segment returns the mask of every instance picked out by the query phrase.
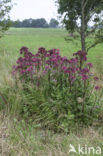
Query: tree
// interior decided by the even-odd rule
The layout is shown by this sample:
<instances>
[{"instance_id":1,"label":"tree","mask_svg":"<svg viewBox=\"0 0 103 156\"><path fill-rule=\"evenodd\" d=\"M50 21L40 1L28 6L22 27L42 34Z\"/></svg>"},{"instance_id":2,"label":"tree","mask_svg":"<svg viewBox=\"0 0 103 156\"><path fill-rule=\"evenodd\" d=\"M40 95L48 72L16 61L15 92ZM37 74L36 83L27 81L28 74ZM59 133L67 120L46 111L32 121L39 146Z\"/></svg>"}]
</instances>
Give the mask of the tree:
<instances>
[{"instance_id":1,"label":"tree","mask_svg":"<svg viewBox=\"0 0 103 156\"><path fill-rule=\"evenodd\" d=\"M49 27L53 28L57 28L59 24L59 22L55 19L53 18L50 20Z\"/></svg>"},{"instance_id":2,"label":"tree","mask_svg":"<svg viewBox=\"0 0 103 156\"><path fill-rule=\"evenodd\" d=\"M48 23L47 22L44 18L39 18L41 19L33 19L32 22L31 26L35 28L47 28L48 27Z\"/></svg>"},{"instance_id":3,"label":"tree","mask_svg":"<svg viewBox=\"0 0 103 156\"><path fill-rule=\"evenodd\" d=\"M11 0L0 0L0 38L2 36L5 31L9 28L10 24L9 12L10 12L12 5L11 4Z\"/></svg>"},{"instance_id":4,"label":"tree","mask_svg":"<svg viewBox=\"0 0 103 156\"><path fill-rule=\"evenodd\" d=\"M29 18L31 19L25 19L22 21L16 20L18 21L12 21L12 26L15 27L27 27L40 28L48 28L49 27L47 21L43 18L39 19L35 19Z\"/></svg>"},{"instance_id":5,"label":"tree","mask_svg":"<svg viewBox=\"0 0 103 156\"><path fill-rule=\"evenodd\" d=\"M11 21L11 26L18 28L22 27L22 22L20 20L12 21L11 19L10 23Z\"/></svg>"},{"instance_id":6,"label":"tree","mask_svg":"<svg viewBox=\"0 0 103 156\"><path fill-rule=\"evenodd\" d=\"M29 20L28 19L24 19L22 22L22 27L29 27L30 25Z\"/></svg>"},{"instance_id":7,"label":"tree","mask_svg":"<svg viewBox=\"0 0 103 156\"><path fill-rule=\"evenodd\" d=\"M103 0L57 0L58 6L58 14L59 12L62 16L63 14L63 22L65 26L65 27L69 33L73 34L74 32L78 32L79 35L81 40L81 47L83 51L87 51L91 48L97 45L98 43L103 42L103 23L102 19L103 15ZM91 44L85 39L90 36L95 39ZM89 30L88 27L90 24L91 22L93 26Z\"/></svg>"}]
</instances>

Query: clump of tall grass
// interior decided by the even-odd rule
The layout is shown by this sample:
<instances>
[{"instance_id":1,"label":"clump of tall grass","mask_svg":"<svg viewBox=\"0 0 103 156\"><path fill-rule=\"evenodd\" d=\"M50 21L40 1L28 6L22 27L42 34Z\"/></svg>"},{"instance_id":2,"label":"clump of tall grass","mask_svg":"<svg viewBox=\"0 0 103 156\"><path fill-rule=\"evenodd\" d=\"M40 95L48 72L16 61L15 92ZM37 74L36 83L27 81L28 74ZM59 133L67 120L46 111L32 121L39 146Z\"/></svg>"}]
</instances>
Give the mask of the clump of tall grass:
<instances>
[{"instance_id":1,"label":"clump of tall grass","mask_svg":"<svg viewBox=\"0 0 103 156\"><path fill-rule=\"evenodd\" d=\"M26 156L24 155L30 156L34 156L34 155L38 156L42 155L43 156L48 156L52 155L59 156L57 155L64 156L70 155L73 153L69 153L70 148L70 144L71 144L77 149L79 143L82 147L86 146L96 148L98 144L99 148L100 146L102 151L103 148L102 147L102 143L103 137L100 133L99 130L100 129L96 130L92 127L86 128L82 128L81 130L81 127L76 130L76 132L73 132L68 135L66 133L65 136L62 132L62 134L53 133L53 132L46 129L44 130L39 128L39 125L35 124L31 125L24 121L23 119L18 121L16 118L17 117L11 118L8 117L10 116L4 115L1 111L0 116L0 155L5 156L11 155L12 156ZM86 156L89 154L85 154Z\"/></svg>"}]
</instances>

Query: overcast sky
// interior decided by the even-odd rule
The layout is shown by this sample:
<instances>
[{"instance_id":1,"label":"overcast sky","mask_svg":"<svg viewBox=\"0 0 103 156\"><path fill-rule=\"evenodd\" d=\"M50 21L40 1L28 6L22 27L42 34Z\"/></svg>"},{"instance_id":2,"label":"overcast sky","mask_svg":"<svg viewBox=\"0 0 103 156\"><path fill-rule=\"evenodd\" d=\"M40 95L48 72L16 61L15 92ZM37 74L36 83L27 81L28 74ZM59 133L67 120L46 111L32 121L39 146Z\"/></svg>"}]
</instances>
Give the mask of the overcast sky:
<instances>
[{"instance_id":1,"label":"overcast sky","mask_svg":"<svg viewBox=\"0 0 103 156\"><path fill-rule=\"evenodd\" d=\"M31 18L35 19L38 18L42 18L42 17L46 19L48 21L52 18L56 18L56 20L58 15L57 12L57 6L56 8L54 0L13 0L13 4L15 1L16 5L14 5L11 11L10 16L12 20L16 20L19 19L21 20Z\"/></svg>"}]
</instances>

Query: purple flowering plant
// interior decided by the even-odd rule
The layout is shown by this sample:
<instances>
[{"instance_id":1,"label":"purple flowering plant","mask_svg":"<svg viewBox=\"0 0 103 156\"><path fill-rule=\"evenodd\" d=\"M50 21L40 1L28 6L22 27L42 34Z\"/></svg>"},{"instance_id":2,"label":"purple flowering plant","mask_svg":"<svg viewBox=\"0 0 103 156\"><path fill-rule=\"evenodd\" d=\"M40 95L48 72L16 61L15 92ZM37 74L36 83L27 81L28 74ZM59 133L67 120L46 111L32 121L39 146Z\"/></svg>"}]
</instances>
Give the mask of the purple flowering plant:
<instances>
[{"instance_id":1,"label":"purple flowering plant","mask_svg":"<svg viewBox=\"0 0 103 156\"><path fill-rule=\"evenodd\" d=\"M60 99L65 106L61 106L61 111L65 111L70 110L71 112L75 117L75 121L86 122L85 117L87 120L87 113L90 119L91 113L95 113L93 111L93 107L97 104L100 99L100 96L99 99L93 95L101 90L101 86L99 86L96 84L99 80L99 78L97 77L93 77L93 75L91 71L93 66L93 64L89 62L87 62L87 53L83 51L79 51L73 54L73 58L69 59L66 56L62 57L60 54L60 50L58 49L47 50L43 47L39 48L37 53L36 54L32 54L27 47L23 47L20 49L20 53L23 57L19 57L17 61L15 66L13 66L13 72L12 70L13 75L19 74L20 79L23 79L27 84L28 80L32 83L33 86L38 88L39 89L43 86L44 86L46 95L46 99L49 98L56 100ZM68 101L70 101L68 105L67 106Z\"/></svg>"}]
</instances>

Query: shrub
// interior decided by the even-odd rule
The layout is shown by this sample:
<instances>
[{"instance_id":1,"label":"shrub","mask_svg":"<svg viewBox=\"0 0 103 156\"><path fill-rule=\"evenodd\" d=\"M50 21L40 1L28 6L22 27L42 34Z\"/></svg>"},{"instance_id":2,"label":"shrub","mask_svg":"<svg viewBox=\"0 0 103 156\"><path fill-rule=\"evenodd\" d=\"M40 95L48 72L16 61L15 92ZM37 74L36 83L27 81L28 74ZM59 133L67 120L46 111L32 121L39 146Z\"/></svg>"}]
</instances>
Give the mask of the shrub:
<instances>
[{"instance_id":1,"label":"shrub","mask_svg":"<svg viewBox=\"0 0 103 156\"><path fill-rule=\"evenodd\" d=\"M20 52L23 56L17 60L17 65L13 67L13 75L22 82L24 95L26 100L25 101L21 112L24 114L30 114L27 116L33 117L33 115L37 116L44 125L56 129L64 129L68 132L69 127L74 125L74 123L88 125L92 124L93 120L97 119L98 115L98 111L100 110L102 87L96 84L99 80L99 78L94 76L91 70L93 66L91 62L87 62L87 52L79 51L73 54L74 58L69 59L66 57L61 57L59 49L54 49L47 51L45 48L41 47L35 55L31 53L27 47L21 47Z\"/></svg>"}]
</instances>

